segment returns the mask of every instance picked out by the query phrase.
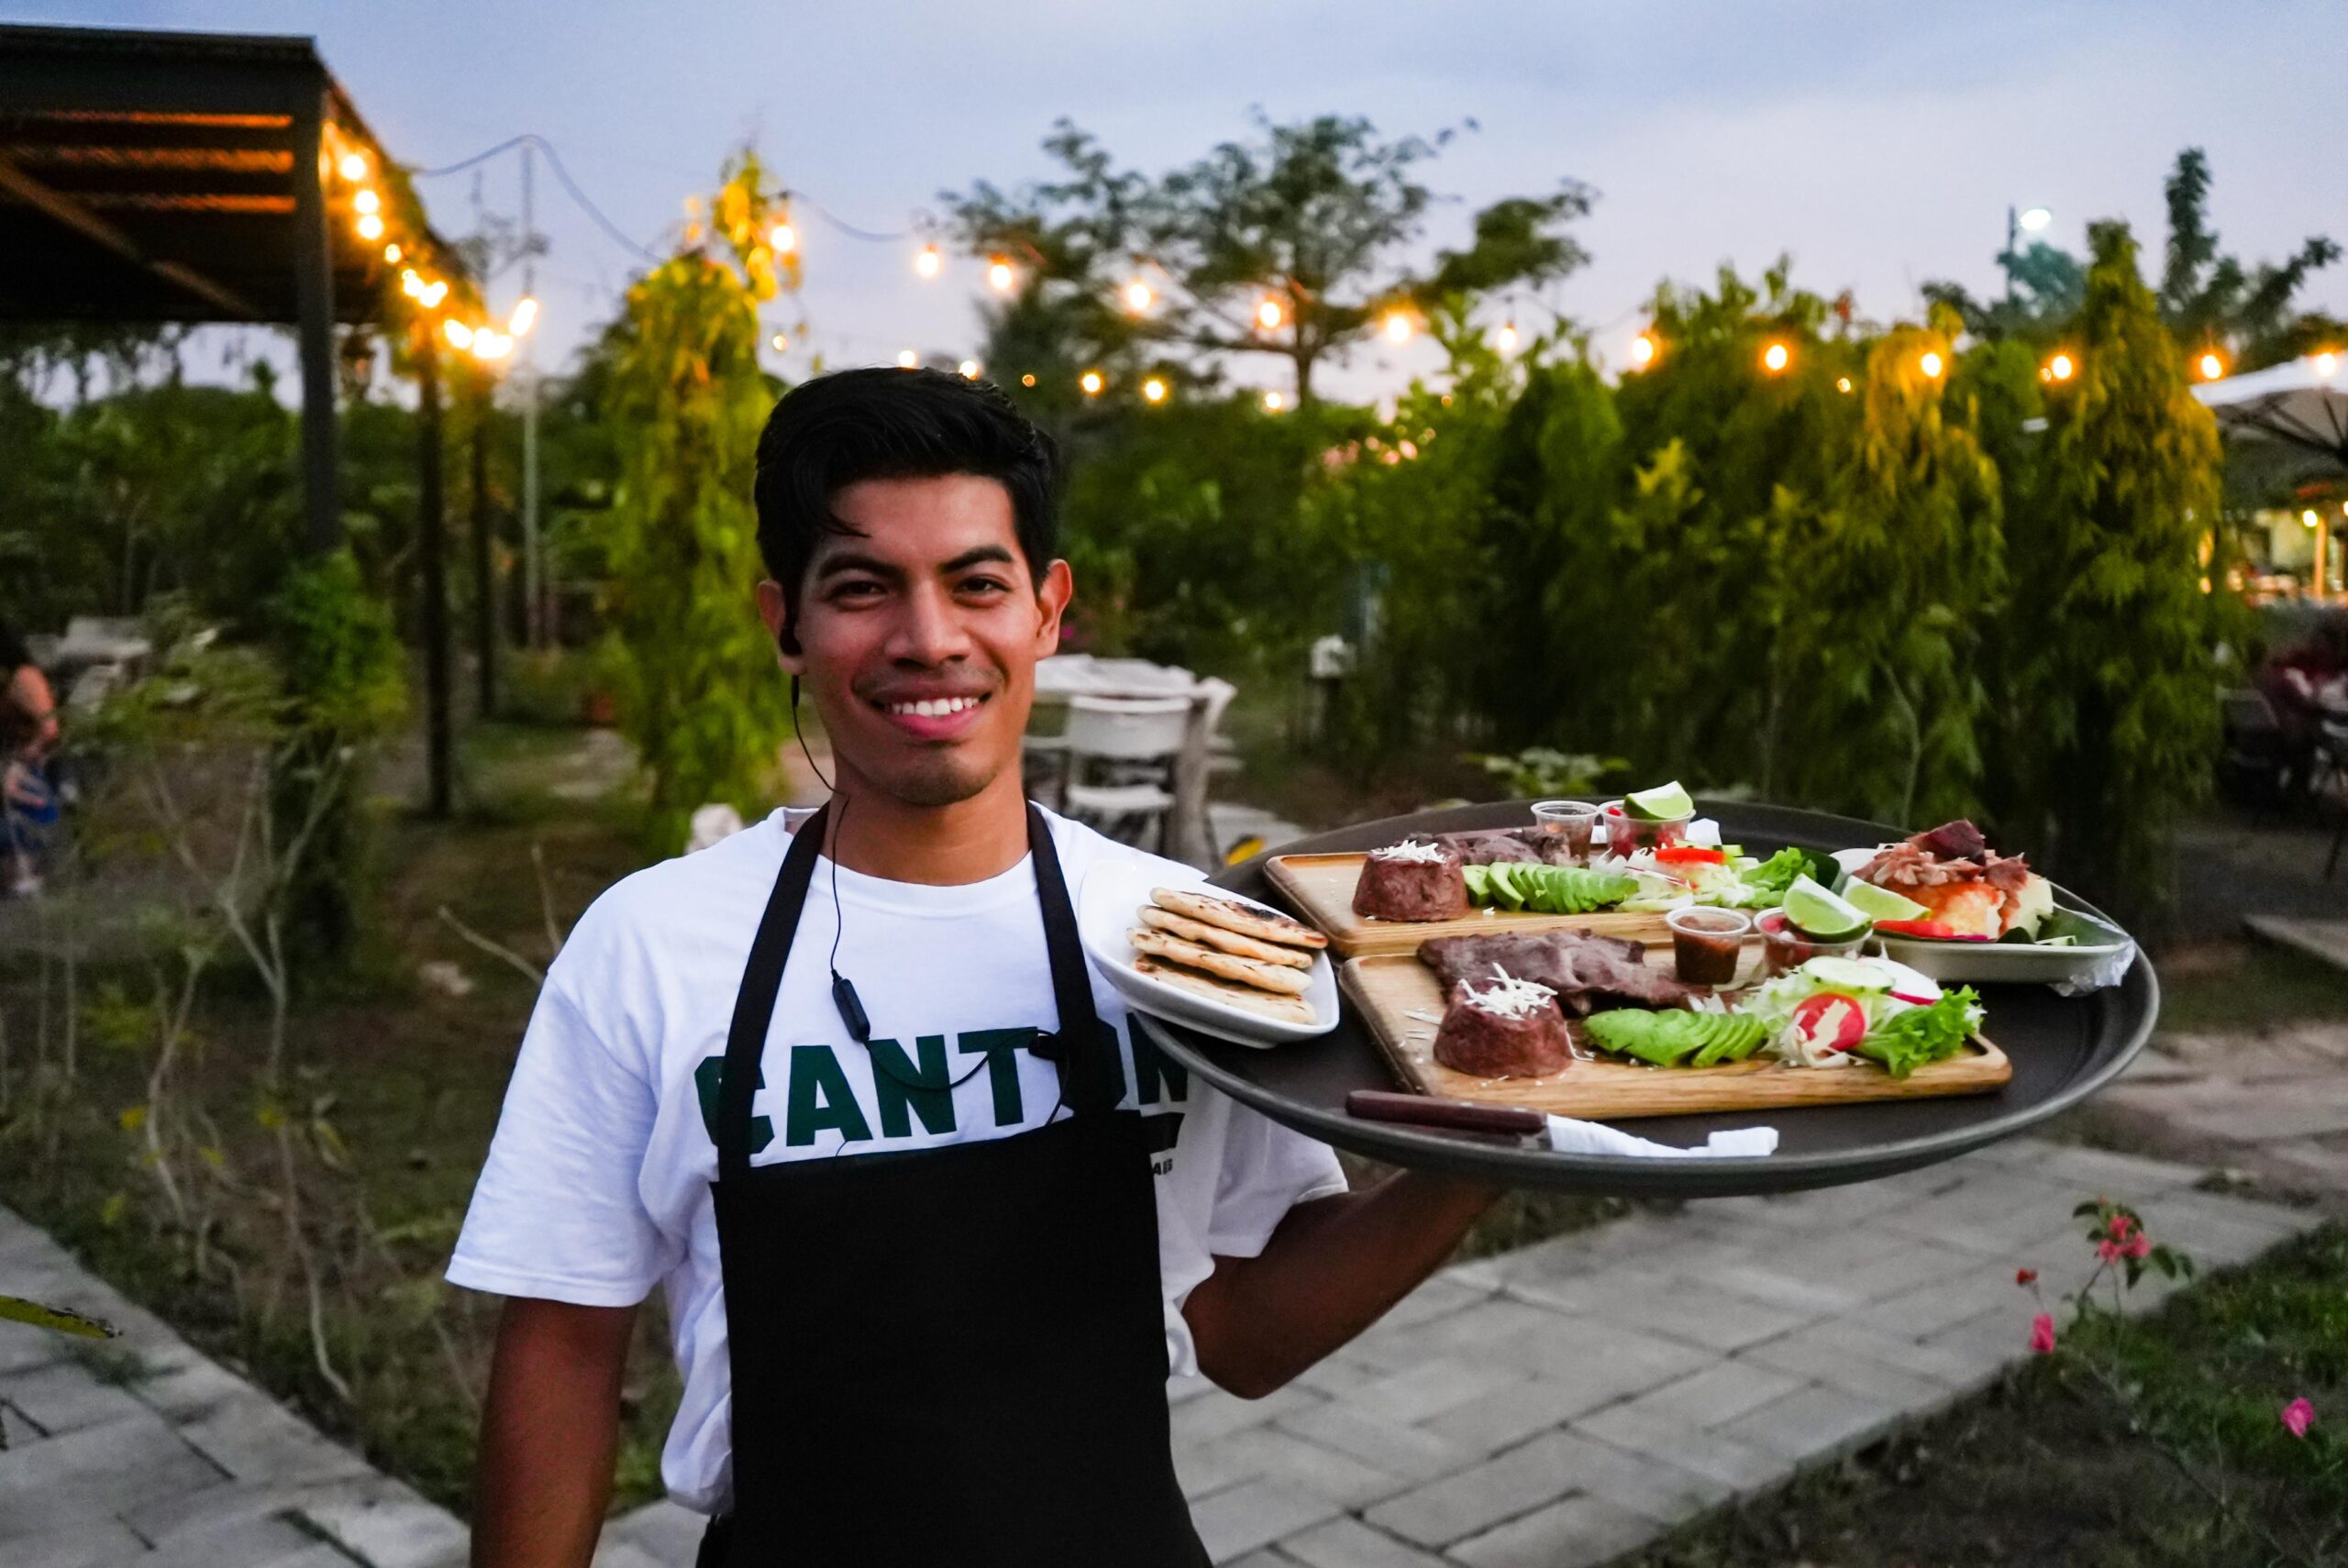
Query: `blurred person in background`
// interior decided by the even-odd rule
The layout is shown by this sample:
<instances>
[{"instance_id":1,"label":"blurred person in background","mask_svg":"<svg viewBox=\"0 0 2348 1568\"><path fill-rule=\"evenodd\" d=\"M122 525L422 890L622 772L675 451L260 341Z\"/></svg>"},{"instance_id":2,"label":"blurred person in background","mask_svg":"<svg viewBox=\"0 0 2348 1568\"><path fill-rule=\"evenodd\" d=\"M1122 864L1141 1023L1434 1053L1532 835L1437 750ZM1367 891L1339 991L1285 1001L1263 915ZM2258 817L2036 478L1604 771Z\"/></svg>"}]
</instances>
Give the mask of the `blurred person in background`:
<instances>
[{"instance_id":1,"label":"blurred person in background","mask_svg":"<svg viewBox=\"0 0 2348 1568\"><path fill-rule=\"evenodd\" d=\"M11 896L29 897L41 891L39 855L58 815L57 795L44 767L60 734L54 694L45 674L34 661L25 639L12 624L0 620L0 882Z\"/></svg>"}]
</instances>

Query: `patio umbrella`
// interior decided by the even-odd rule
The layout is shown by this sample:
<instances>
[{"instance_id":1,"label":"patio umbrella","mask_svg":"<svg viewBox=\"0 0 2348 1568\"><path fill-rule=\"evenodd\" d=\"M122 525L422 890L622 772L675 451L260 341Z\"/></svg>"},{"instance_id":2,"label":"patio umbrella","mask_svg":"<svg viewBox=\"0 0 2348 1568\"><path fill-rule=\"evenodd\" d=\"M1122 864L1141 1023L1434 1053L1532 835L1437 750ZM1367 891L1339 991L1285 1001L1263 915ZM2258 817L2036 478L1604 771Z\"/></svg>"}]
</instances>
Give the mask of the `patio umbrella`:
<instances>
[{"instance_id":1,"label":"patio umbrella","mask_svg":"<svg viewBox=\"0 0 2348 1568\"><path fill-rule=\"evenodd\" d=\"M2258 370L2194 386L2193 395L2212 411L2222 432L2231 439L2273 444L2286 458L2298 458L2297 467L2310 467L2319 471L2348 472L2348 354L2327 350ZM2329 516L2319 517L2315 560L2316 592L2322 593L2328 581Z\"/></svg>"}]
</instances>

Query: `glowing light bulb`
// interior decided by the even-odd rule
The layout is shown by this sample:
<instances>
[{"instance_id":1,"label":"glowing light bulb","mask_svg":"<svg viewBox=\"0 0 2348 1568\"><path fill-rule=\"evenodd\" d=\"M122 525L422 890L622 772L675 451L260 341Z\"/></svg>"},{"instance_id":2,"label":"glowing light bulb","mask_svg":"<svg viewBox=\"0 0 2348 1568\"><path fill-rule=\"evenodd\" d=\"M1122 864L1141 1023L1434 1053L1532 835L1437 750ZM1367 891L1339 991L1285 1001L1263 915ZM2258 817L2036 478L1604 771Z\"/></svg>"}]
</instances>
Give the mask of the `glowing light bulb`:
<instances>
[{"instance_id":1,"label":"glowing light bulb","mask_svg":"<svg viewBox=\"0 0 2348 1568\"><path fill-rule=\"evenodd\" d=\"M1157 403L1164 401L1168 391L1166 383L1157 378L1151 378L1145 381L1142 390L1144 397L1151 403Z\"/></svg>"},{"instance_id":2,"label":"glowing light bulb","mask_svg":"<svg viewBox=\"0 0 2348 1568\"><path fill-rule=\"evenodd\" d=\"M1036 377L1032 373L1026 373L1022 376L1021 381L1023 387L1031 388L1035 387L1036 383Z\"/></svg>"},{"instance_id":3,"label":"glowing light bulb","mask_svg":"<svg viewBox=\"0 0 2348 1568\"><path fill-rule=\"evenodd\" d=\"M2213 381L2221 378L2224 372L2224 363L2220 355L2214 351L2209 351L2199 357L2197 362L2198 370L2202 379Z\"/></svg>"},{"instance_id":4,"label":"glowing light bulb","mask_svg":"<svg viewBox=\"0 0 2348 1568\"><path fill-rule=\"evenodd\" d=\"M513 342L511 337L484 326L475 333L472 348L476 358L485 362L502 359L512 351Z\"/></svg>"},{"instance_id":5,"label":"glowing light bulb","mask_svg":"<svg viewBox=\"0 0 2348 1568\"><path fill-rule=\"evenodd\" d=\"M1256 310L1255 318L1258 328L1268 331L1277 329L1282 323L1285 314L1282 304L1276 298L1267 297L1260 301Z\"/></svg>"},{"instance_id":6,"label":"glowing light bulb","mask_svg":"<svg viewBox=\"0 0 2348 1568\"><path fill-rule=\"evenodd\" d=\"M770 337L770 346L773 350L780 353L787 350L789 344L788 336L778 331Z\"/></svg>"},{"instance_id":7,"label":"glowing light bulb","mask_svg":"<svg viewBox=\"0 0 2348 1568\"><path fill-rule=\"evenodd\" d=\"M1002 258L996 258L991 263L988 270L988 280L991 287L998 293L1010 292L1015 282L1015 273L1010 263Z\"/></svg>"},{"instance_id":8,"label":"glowing light bulb","mask_svg":"<svg viewBox=\"0 0 2348 1568\"><path fill-rule=\"evenodd\" d=\"M445 281L436 281L426 287L418 296L420 303L427 308L437 308L447 296L449 286Z\"/></svg>"},{"instance_id":9,"label":"glowing light bulb","mask_svg":"<svg viewBox=\"0 0 2348 1568\"><path fill-rule=\"evenodd\" d=\"M2076 373L2076 364L2070 354L2058 352L2047 362L2046 370L2049 380L2059 382L2070 380Z\"/></svg>"},{"instance_id":10,"label":"glowing light bulb","mask_svg":"<svg viewBox=\"0 0 2348 1568\"><path fill-rule=\"evenodd\" d=\"M2314 355L2314 370L2318 375L2328 380L2334 376L2339 367L2339 357L2335 352L2327 350Z\"/></svg>"},{"instance_id":11,"label":"glowing light bulb","mask_svg":"<svg viewBox=\"0 0 2348 1568\"><path fill-rule=\"evenodd\" d=\"M362 240L371 242L382 237L385 230L383 220L378 215L371 213L360 215L356 222L355 228L358 235Z\"/></svg>"},{"instance_id":12,"label":"glowing light bulb","mask_svg":"<svg viewBox=\"0 0 2348 1568\"><path fill-rule=\"evenodd\" d=\"M383 260L388 264L395 264L401 260L404 254L403 248L395 242L386 244L382 253Z\"/></svg>"},{"instance_id":13,"label":"glowing light bulb","mask_svg":"<svg viewBox=\"0 0 2348 1568\"><path fill-rule=\"evenodd\" d=\"M794 227L789 222L778 222L770 228L768 237L770 248L778 255L789 254L795 248L796 239Z\"/></svg>"},{"instance_id":14,"label":"glowing light bulb","mask_svg":"<svg viewBox=\"0 0 2348 1568\"><path fill-rule=\"evenodd\" d=\"M2301 521L2305 527L2311 529L2318 527L2320 520L2317 512L2311 508L2302 511Z\"/></svg>"},{"instance_id":15,"label":"glowing light bulb","mask_svg":"<svg viewBox=\"0 0 2348 1568\"><path fill-rule=\"evenodd\" d=\"M1383 335L1388 341L1398 344L1408 341L1413 334L1414 326L1409 315L1401 311L1390 312L1385 317L1382 327Z\"/></svg>"},{"instance_id":16,"label":"glowing light bulb","mask_svg":"<svg viewBox=\"0 0 2348 1568\"><path fill-rule=\"evenodd\" d=\"M377 214L381 208L381 198L374 190L362 188L354 193L352 203L354 210L361 214Z\"/></svg>"},{"instance_id":17,"label":"glowing light bulb","mask_svg":"<svg viewBox=\"0 0 2348 1568\"><path fill-rule=\"evenodd\" d=\"M1277 391L1268 391L1263 397L1263 405L1267 412L1277 414L1283 411L1286 405L1286 400L1283 394Z\"/></svg>"},{"instance_id":18,"label":"glowing light bulb","mask_svg":"<svg viewBox=\"0 0 2348 1568\"><path fill-rule=\"evenodd\" d=\"M1495 337L1495 343L1499 352L1505 354L1515 352L1520 339L1518 331L1512 322L1504 324L1498 331Z\"/></svg>"},{"instance_id":19,"label":"glowing light bulb","mask_svg":"<svg viewBox=\"0 0 2348 1568\"><path fill-rule=\"evenodd\" d=\"M1658 345L1656 338L1650 333L1642 332L1634 338L1629 347L1629 358L1634 367L1642 369L1651 364L1657 356Z\"/></svg>"},{"instance_id":20,"label":"glowing light bulb","mask_svg":"<svg viewBox=\"0 0 2348 1568\"><path fill-rule=\"evenodd\" d=\"M935 279L942 269L942 256L935 243L926 244L917 254L914 263L917 274L925 279Z\"/></svg>"},{"instance_id":21,"label":"glowing light bulb","mask_svg":"<svg viewBox=\"0 0 2348 1568\"><path fill-rule=\"evenodd\" d=\"M508 330L515 337L526 336L535 324L538 312L538 304L534 297L526 295L516 304L510 318Z\"/></svg>"},{"instance_id":22,"label":"glowing light bulb","mask_svg":"<svg viewBox=\"0 0 2348 1568\"><path fill-rule=\"evenodd\" d=\"M2052 219L2051 212L2043 206L2033 206L2018 215L2018 226L2023 230L2033 233L2045 228Z\"/></svg>"},{"instance_id":23,"label":"glowing light bulb","mask_svg":"<svg viewBox=\"0 0 2348 1568\"><path fill-rule=\"evenodd\" d=\"M412 268L404 270L401 276L403 293L413 298L421 298L425 286L420 275Z\"/></svg>"},{"instance_id":24,"label":"glowing light bulb","mask_svg":"<svg viewBox=\"0 0 2348 1568\"><path fill-rule=\"evenodd\" d=\"M1853 391L1853 383L1850 378L1846 376L1838 378L1836 384L1838 392L1847 394Z\"/></svg>"},{"instance_id":25,"label":"glowing light bulb","mask_svg":"<svg viewBox=\"0 0 2348 1568\"><path fill-rule=\"evenodd\" d=\"M1922 355L1919 363L1922 374L1928 379L1939 379L1944 368L1944 358L1937 352L1929 350Z\"/></svg>"},{"instance_id":26,"label":"glowing light bulb","mask_svg":"<svg viewBox=\"0 0 2348 1568\"><path fill-rule=\"evenodd\" d=\"M898 368L904 370L914 370L918 363L918 356L915 350L909 348L901 350L896 356L895 362Z\"/></svg>"},{"instance_id":27,"label":"glowing light bulb","mask_svg":"<svg viewBox=\"0 0 2348 1568\"><path fill-rule=\"evenodd\" d=\"M1084 393L1089 396L1100 394L1105 385L1104 377L1096 370L1089 370L1080 377L1080 384Z\"/></svg>"},{"instance_id":28,"label":"glowing light bulb","mask_svg":"<svg viewBox=\"0 0 2348 1568\"><path fill-rule=\"evenodd\" d=\"M1126 284L1123 292L1124 302L1127 309L1134 314L1139 314L1147 310L1155 299L1154 291L1146 282L1136 278Z\"/></svg>"},{"instance_id":29,"label":"glowing light bulb","mask_svg":"<svg viewBox=\"0 0 2348 1568\"><path fill-rule=\"evenodd\" d=\"M1764 369L1772 374L1783 371L1790 362L1790 351L1788 346L1781 342L1772 342L1767 346L1761 358Z\"/></svg>"},{"instance_id":30,"label":"glowing light bulb","mask_svg":"<svg viewBox=\"0 0 2348 1568\"><path fill-rule=\"evenodd\" d=\"M967 359L959 362L958 369L959 373L966 379L974 381L979 379L981 368L978 360Z\"/></svg>"},{"instance_id":31,"label":"glowing light bulb","mask_svg":"<svg viewBox=\"0 0 2348 1568\"><path fill-rule=\"evenodd\" d=\"M452 317L443 321L442 326L444 336L452 346L460 349L471 348L474 340L474 332L469 326Z\"/></svg>"},{"instance_id":32,"label":"glowing light bulb","mask_svg":"<svg viewBox=\"0 0 2348 1568\"><path fill-rule=\"evenodd\" d=\"M369 169L368 160L362 152L353 151L344 154L338 164L339 172L346 181L356 182L365 179Z\"/></svg>"}]
</instances>

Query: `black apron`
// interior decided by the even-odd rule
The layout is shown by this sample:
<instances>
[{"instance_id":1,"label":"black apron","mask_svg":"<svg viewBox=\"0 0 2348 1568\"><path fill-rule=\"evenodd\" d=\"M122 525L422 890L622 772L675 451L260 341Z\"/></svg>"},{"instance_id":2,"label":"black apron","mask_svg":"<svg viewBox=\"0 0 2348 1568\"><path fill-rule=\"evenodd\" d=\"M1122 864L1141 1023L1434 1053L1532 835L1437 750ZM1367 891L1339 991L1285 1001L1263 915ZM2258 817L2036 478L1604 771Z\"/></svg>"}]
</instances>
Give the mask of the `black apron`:
<instances>
[{"instance_id":1,"label":"black apron","mask_svg":"<svg viewBox=\"0 0 2348 1568\"><path fill-rule=\"evenodd\" d=\"M751 948L730 1029L719 1096L714 1204L727 1320L732 1395L733 1512L714 1521L700 1551L700 1568L1203 1568L1207 1562L1172 1468L1165 1384L1168 1374L1152 1163L1139 1113L1117 1109L1124 1076L1113 1035L1099 1020L1065 882L1047 820L1030 804L1027 834L1049 955L1058 1028L1035 1049L1057 1061L1069 1117L1024 1133L921 1151L749 1165L752 1099L780 984L824 837L823 812L795 834ZM919 986L919 954L909 952L899 986Z\"/></svg>"}]
</instances>

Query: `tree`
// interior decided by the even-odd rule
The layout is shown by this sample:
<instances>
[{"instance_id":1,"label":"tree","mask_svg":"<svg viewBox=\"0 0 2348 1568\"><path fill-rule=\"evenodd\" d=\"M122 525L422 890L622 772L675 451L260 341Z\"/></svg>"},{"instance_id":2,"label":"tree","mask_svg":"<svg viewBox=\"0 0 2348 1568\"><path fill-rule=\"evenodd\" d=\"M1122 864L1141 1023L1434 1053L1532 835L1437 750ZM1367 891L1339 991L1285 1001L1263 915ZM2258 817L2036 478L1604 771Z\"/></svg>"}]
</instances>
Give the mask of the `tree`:
<instances>
[{"instance_id":1,"label":"tree","mask_svg":"<svg viewBox=\"0 0 2348 1568\"><path fill-rule=\"evenodd\" d=\"M1314 399L1314 370L1380 329L1386 314L1424 315L1445 298L1561 278L1588 258L1558 227L1588 212L1594 193L1570 180L1547 197L1512 196L1478 213L1468 248L1440 252L1431 271L1413 272L1406 259L1435 195L1414 172L1454 138L1454 130L1386 142L1367 118L1330 116L1278 125L1257 111L1252 140L1225 142L1200 160L1157 179L1118 168L1091 135L1063 119L1043 145L1067 173L1010 194L983 181L964 193L946 193L958 240L974 254L1006 259L1019 276L1014 299L989 314L989 361L1069 381L1080 363L1129 364L1154 352L1192 355L1275 354L1291 363L1299 403ZM1123 292L1136 281L1152 290L1151 302L1137 310Z\"/></svg>"},{"instance_id":2,"label":"tree","mask_svg":"<svg viewBox=\"0 0 2348 1568\"><path fill-rule=\"evenodd\" d=\"M2015 766L2020 771L2020 838L2045 847L2051 873L2138 914L2149 913L2167 893L2169 834L2179 813L2205 787L2217 722L2197 547L2218 515L2220 446L2212 417L2189 394L2182 350L2161 319L2158 301L2137 271L2137 247L2123 223L2091 226L2092 264L2077 327L2079 374L2049 395L2045 456L2037 490L2008 532L2015 590L2007 639L2013 649Z\"/></svg>"},{"instance_id":3,"label":"tree","mask_svg":"<svg viewBox=\"0 0 2348 1568\"><path fill-rule=\"evenodd\" d=\"M1789 546L1781 661L1797 698L1788 705L1780 752L1788 792L1807 802L1892 823L1931 823L1977 811L1987 700L1981 657L1985 632L2004 588L1999 475L1945 390L1958 319L1944 307L1929 327L1898 326L1871 344L1859 392L1860 421L1831 491Z\"/></svg>"},{"instance_id":4,"label":"tree","mask_svg":"<svg viewBox=\"0 0 2348 1568\"><path fill-rule=\"evenodd\" d=\"M619 680L621 722L652 782L648 831L656 846L671 853L682 845L690 812L712 801L748 809L775 764L790 719L771 647L750 607L751 588L762 574L750 496L755 447L775 390L758 364L758 304L776 289L775 259L760 240L773 202L755 157L746 153L730 167L712 210L710 236L690 226L684 248L629 288L623 314L597 351L611 360L604 381L604 416L627 432L611 509L600 519L610 569L608 651Z\"/></svg>"}]
</instances>

